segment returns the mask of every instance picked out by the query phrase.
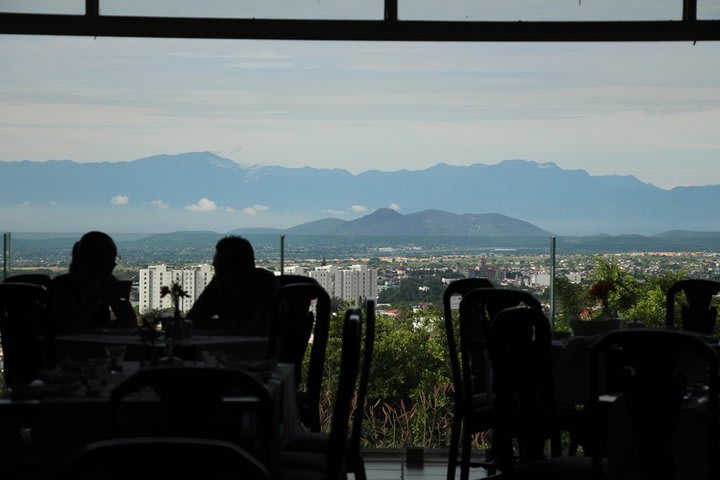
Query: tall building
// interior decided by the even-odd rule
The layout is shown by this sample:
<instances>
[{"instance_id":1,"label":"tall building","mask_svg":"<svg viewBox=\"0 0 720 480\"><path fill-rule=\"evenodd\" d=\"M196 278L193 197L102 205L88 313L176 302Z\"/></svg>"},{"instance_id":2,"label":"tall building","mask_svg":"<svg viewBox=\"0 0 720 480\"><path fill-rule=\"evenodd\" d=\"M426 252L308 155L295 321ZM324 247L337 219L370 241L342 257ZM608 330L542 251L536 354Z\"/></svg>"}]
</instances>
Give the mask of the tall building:
<instances>
[{"instance_id":1,"label":"tall building","mask_svg":"<svg viewBox=\"0 0 720 480\"><path fill-rule=\"evenodd\" d=\"M214 270L211 265L205 264L183 269L169 269L165 264L150 266L145 269L141 269L139 273L139 307L140 313L146 313L150 310L172 308L172 301L169 295L161 298L160 291L163 286L171 287L173 283L179 283L189 296L180 299L180 307L181 311L187 312L192 306L214 275Z\"/></svg>"},{"instance_id":2,"label":"tall building","mask_svg":"<svg viewBox=\"0 0 720 480\"><path fill-rule=\"evenodd\" d=\"M317 281L328 293L332 297L340 298L345 301L353 301L371 298L377 298L378 286L378 273L377 269L368 268L366 265L355 265L342 269L330 265L317 267L314 270L309 272L309 276Z\"/></svg>"},{"instance_id":3,"label":"tall building","mask_svg":"<svg viewBox=\"0 0 720 480\"><path fill-rule=\"evenodd\" d=\"M336 296L335 293L335 281L337 274L337 267L330 265L323 265L315 268L314 270L309 272L309 276L317 281L328 293L330 297Z\"/></svg>"}]
</instances>

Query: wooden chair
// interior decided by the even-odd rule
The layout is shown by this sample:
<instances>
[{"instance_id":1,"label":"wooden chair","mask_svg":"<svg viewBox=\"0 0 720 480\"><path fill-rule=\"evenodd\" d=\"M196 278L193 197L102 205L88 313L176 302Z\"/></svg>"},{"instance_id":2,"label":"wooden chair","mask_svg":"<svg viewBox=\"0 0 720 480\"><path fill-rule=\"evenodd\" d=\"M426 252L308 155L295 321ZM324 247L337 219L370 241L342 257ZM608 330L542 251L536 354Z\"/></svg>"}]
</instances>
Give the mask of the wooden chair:
<instances>
[{"instance_id":1,"label":"wooden chair","mask_svg":"<svg viewBox=\"0 0 720 480\"><path fill-rule=\"evenodd\" d=\"M47 289L39 284L4 282L0 284L0 332L2 343L5 385L10 388L27 383L36 378L39 371L50 366L55 361L51 357L52 332L47 319L48 298Z\"/></svg>"},{"instance_id":2,"label":"wooden chair","mask_svg":"<svg viewBox=\"0 0 720 480\"><path fill-rule=\"evenodd\" d=\"M594 449L599 453L593 456L596 469L612 476L639 479L658 479L691 478L699 480L717 479L720 474L720 461L717 454L720 443L720 427L718 418L718 353L700 337L690 332L653 329L633 329L611 332L592 345L590 352L589 377L590 397L596 401L594 411L607 412L604 416L596 415L597 422L613 435ZM686 464L676 463L676 454L683 449L696 458ZM698 418L695 425L685 425L685 438L675 438L674 434L689 418ZM602 463L600 452L608 453L607 465Z\"/></svg>"},{"instance_id":3,"label":"wooden chair","mask_svg":"<svg viewBox=\"0 0 720 480\"><path fill-rule=\"evenodd\" d=\"M58 480L126 480L132 478L171 478L175 480L225 480L232 479L255 480L270 480L271 476L267 468L234 443L214 439L186 437L127 437L93 442L82 448L63 463L54 478Z\"/></svg>"},{"instance_id":4,"label":"wooden chair","mask_svg":"<svg viewBox=\"0 0 720 480\"><path fill-rule=\"evenodd\" d=\"M305 283L318 284L317 280L311 277L303 275L295 274L284 274L277 277L279 286L281 286L296 283Z\"/></svg>"},{"instance_id":5,"label":"wooden chair","mask_svg":"<svg viewBox=\"0 0 720 480\"><path fill-rule=\"evenodd\" d=\"M51 277L47 275L43 274L18 274L7 277L3 282L8 283L28 283L42 286L46 288L49 288L51 281Z\"/></svg>"},{"instance_id":6,"label":"wooden chair","mask_svg":"<svg viewBox=\"0 0 720 480\"><path fill-rule=\"evenodd\" d=\"M486 278L467 278L451 282L446 288L443 295L443 313L454 391L453 425L451 429L450 446L448 454L448 465L447 476L448 480L455 480L456 465L460 463L458 452L461 428L472 429L473 433L488 428L489 416L491 408L491 401L486 394L478 394L473 402L466 406L464 402L462 375L458 353L457 339L457 326L453 320L452 307L452 297L462 297L470 291L479 288L493 288L492 283Z\"/></svg>"},{"instance_id":7,"label":"wooden chair","mask_svg":"<svg viewBox=\"0 0 720 480\"><path fill-rule=\"evenodd\" d=\"M317 282L287 284L278 288L275 302L277 310L272 323L269 344L269 356L277 358L281 362L293 363L295 367L296 383L298 390L298 401L301 422L312 431L320 432L320 415L319 411L322 377L328 338L330 317L330 296ZM303 361L311 336L312 340L309 365L306 372L303 372Z\"/></svg>"},{"instance_id":8,"label":"wooden chair","mask_svg":"<svg viewBox=\"0 0 720 480\"><path fill-rule=\"evenodd\" d=\"M330 480L346 479L348 452L348 428L360 362L361 330L361 309L354 307L347 310L344 318L341 361L338 386L333 407L330 433L306 432L298 433L288 444L282 455L284 479Z\"/></svg>"},{"instance_id":9,"label":"wooden chair","mask_svg":"<svg viewBox=\"0 0 720 480\"><path fill-rule=\"evenodd\" d=\"M363 357L357 391L355 406L352 421L352 428L349 446L347 465L348 472L353 473L357 480L366 480L367 476L365 470L364 459L361 452L362 426L365 410L369 380L374 350L375 332L375 300L369 298L365 303L365 312L363 324L364 324L363 333L364 340L363 345Z\"/></svg>"},{"instance_id":10,"label":"wooden chair","mask_svg":"<svg viewBox=\"0 0 720 480\"><path fill-rule=\"evenodd\" d=\"M489 428L493 415L494 396L486 347L486 337L490 320L500 309L521 305L541 311L541 305L531 294L518 290L491 288L476 288L465 293L460 304L460 352L462 380L461 392L462 403L471 414L464 416L461 458L461 480L469 479L469 469L471 465L471 449L472 433Z\"/></svg>"},{"instance_id":11,"label":"wooden chair","mask_svg":"<svg viewBox=\"0 0 720 480\"><path fill-rule=\"evenodd\" d=\"M550 322L540 309L515 306L498 311L488 325L486 344L492 368L494 407L492 448L494 459L487 466L489 470L497 468L501 472L489 478L518 479L554 479L581 480L594 478L593 463L590 457L562 457L551 450L551 458L546 455L545 444L554 434L556 420L554 398ZM515 450L517 444L517 456Z\"/></svg>"},{"instance_id":12,"label":"wooden chair","mask_svg":"<svg viewBox=\"0 0 720 480\"><path fill-rule=\"evenodd\" d=\"M684 292L688 304L683 306L681 312L681 329L708 335L712 335L717 319L717 307L711 307L712 297L720 292L720 282L711 280L699 279L685 279L677 282L671 286L666 295L666 327L675 327L675 298L679 292Z\"/></svg>"},{"instance_id":13,"label":"wooden chair","mask_svg":"<svg viewBox=\"0 0 720 480\"><path fill-rule=\"evenodd\" d=\"M278 440L277 419L273 418L272 400L268 389L256 376L243 370L205 367L185 367L169 366L141 370L126 379L113 389L110 400L113 414L114 435L123 436L147 435L152 436L190 436L232 441L252 452L258 458L267 464L272 460L272 449Z\"/></svg>"}]
</instances>

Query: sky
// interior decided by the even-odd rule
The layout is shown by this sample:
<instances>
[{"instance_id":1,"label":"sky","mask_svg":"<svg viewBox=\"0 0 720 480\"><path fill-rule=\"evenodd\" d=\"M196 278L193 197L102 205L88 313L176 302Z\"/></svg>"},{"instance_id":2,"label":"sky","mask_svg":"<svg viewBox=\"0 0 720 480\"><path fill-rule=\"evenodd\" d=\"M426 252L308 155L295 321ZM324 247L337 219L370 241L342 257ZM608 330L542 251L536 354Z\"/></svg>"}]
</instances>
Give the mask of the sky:
<instances>
[{"instance_id":1,"label":"sky","mask_svg":"<svg viewBox=\"0 0 720 480\"><path fill-rule=\"evenodd\" d=\"M630 174L663 188L685 185L720 184L720 62L719 42L638 43L442 43L316 42L0 36L0 145L0 161L68 159L80 162L127 161L157 154L208 150L242 164L343 168L355 173L370 170L424 169L440 162L461 165L516 159L553 162L566 169L584 169L593 174ZM442 12L433 7L437 2L399 2L408 17L479 16L478 4L455 0ZM556 18L615 18L619 2L565 1ZM331 2L287 0L280 2L291 15L335 16L348 0ZM103 1L100 12L158 14L157 2ZM20 2L0 0L0 10L12 11L37 5L40 10L61 4L75 9L73 2ZM348 17L373 17L379 0L345 12ZM548 9L536 9L537 2L523 2L529 19L546 19ZM497 1L491 1L497 19L511 19ZM661 1L655 4L675 15L677 2ZM273 15L258 2L235 2L253 6L259 14ZM700 13L720 10L700 0ZM218 0L203 4L220 9L228 4ZM174 2L192 14L189 2ZM634 16L645 18L648 14L640 7Z\"/></svg>"}]
</instances>

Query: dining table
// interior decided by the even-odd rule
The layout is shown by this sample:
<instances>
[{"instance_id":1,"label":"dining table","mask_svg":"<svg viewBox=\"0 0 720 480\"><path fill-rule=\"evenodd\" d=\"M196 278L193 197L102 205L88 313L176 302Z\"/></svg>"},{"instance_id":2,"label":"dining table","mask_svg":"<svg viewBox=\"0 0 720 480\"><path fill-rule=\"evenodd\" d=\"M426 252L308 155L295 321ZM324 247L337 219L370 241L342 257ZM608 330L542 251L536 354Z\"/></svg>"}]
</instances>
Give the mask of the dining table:
<instances>
[{"instance_id":1,"label":"dining table","mask_svg":"<svg viewBox=\"0 0 720 480\"><path fill-rule=\"evenodd\" d=\"M0 392L0 478L20 478L29 472L26 468L36 468L45 473L50 472L73 452L90 442L128 435L125 430L121 436L117 434L112 404L110 398L113 388L139 370L159 367L135 361L122 361L120 369L111 370L109 362L94 358L89 360L78 361L66 359L53 370L42 372L38 379L23 387ZM301 428L299 417L294 379L294 365L266 360L243 360L220 354L206 355L199 361L183 361L182 366L189 366L242 369L260 378L270 394L272 406L272 425L253 425L252 428L274 428L274 445L270 446L269 468L274 477L279 474L281 450L291 436ZM150 397L134 403L132 407L139 417L151 415L161 407L159 399ZM243 397L223 397L223 409L244 415ZM23 474L13 477L13 465L18 465ZM253 424L242 417L240 425Z\"/></svg>"},{"instance_id":2,"label":"dining table","mask_svg":"<svg viewBox=\"0 0 720 480\"><path fill-rule=\"evenodd\" d=\"M603 435L608 441L604 448L606 453L608 474L625 475L633 468L634 436L631 430L631 423L624 395L620 391L610 395L601 395L598 400L603 417L602 421L588 417L590 403L588 378L591 347L605 334L586 336L557 332L552 339L552 356L556 421L565 430L570 430L581 445L587 440L591 430L601 424L604 428ZM708 419L707 402L707 391L697 388L690 382L678 412L678 418L671 433L675 447L673 451L673 462L678 468L676 479L693 479L706 478L705 461L708 444L699 439L707 438ZM716 337L698 334L699 338L720 356L720 343ZM720 422L717 418L709 421Z\"/></svg>"},{"instance_id":3,"label":"dining table","mask_svg":"<svg viewBox=\"0 0 720 480\"><path fill-rule=\"evenodd\" d=\"M54 339L55 357L59 362L64 359L81 360L106 356L105 346L126 346L125 358L129 360L144 361L151 361L169 354L190 361L200 361L203 357L203 352L222 352L233 356L238 359L255 360L266 358L268 354L268 336L248 336L227 334L221 331L211 330L196 330L190 335L180 339L171 339L162 334L151 342L142 338L135 329L102 329L92 331L57 334Z\"/></svg>"}]
</instances>

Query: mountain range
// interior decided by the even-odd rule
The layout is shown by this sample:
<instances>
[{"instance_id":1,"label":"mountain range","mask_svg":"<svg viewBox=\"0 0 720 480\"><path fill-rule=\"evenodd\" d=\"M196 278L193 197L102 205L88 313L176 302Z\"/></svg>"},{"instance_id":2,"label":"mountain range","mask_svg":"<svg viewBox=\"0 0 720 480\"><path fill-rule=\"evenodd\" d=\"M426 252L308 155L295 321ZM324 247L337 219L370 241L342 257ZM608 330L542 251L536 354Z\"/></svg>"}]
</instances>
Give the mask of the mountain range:
<instances>
[{"instance_id":1,"label":"mountain range","mask_svg":"<svg viewBox=\"0 0 720 480\"><path fill-rule=\"evenodd\" d=\"M565 170L554 164L511 159L492 165L478 163L462 167L440 163L424 170L370 171L354 174L342 169L291 168L272 166L244 166L206 151L171 155L159 155L126 162L77 163L68 160L0 162L0 228L7 230L82 231L92 228L125 232L191 230L229 231L241 227L283 227L302 224L304 231L356 234L366 230L369 221L389 234L412 231L418 235L471 235L483 229L486 235L505 222L506 231L554 233L559 235L622 234L653 234L674 230L720 232L720 216L716 213L720 200L720 185L678 187L668 190L645 183L632 176L592 175L583 170Z\"/></svg>"}]
</instances>

